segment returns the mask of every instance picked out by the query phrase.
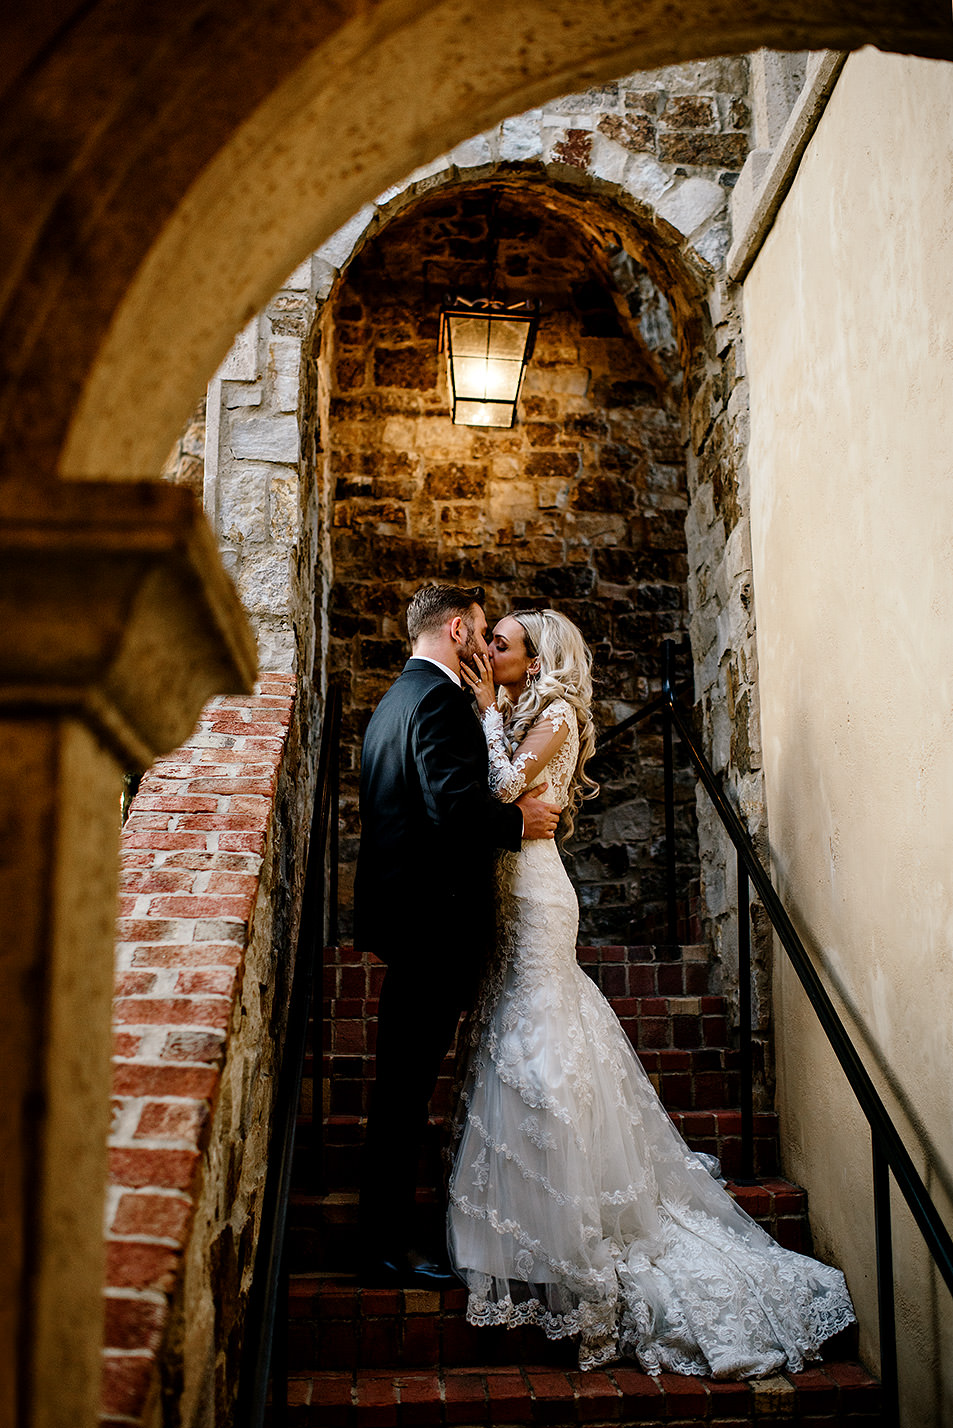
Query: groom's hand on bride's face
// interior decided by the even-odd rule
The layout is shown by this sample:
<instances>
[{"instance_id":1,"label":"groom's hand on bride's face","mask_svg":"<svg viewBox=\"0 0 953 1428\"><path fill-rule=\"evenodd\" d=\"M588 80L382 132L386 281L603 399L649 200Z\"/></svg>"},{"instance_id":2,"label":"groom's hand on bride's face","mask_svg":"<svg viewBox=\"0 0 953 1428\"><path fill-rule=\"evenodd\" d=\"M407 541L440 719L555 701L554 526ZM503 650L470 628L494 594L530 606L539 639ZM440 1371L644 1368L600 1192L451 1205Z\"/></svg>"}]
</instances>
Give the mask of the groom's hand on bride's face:
<instances>
[{"instance_id":1,"label":"groom's hand on bride's face","mask_svg":"<svg viewBox=\"0 0 953 1428\"><path fill-rule=\"evenodd\" d=\"M552 839L555 835L560 810L556 806L541 799L533 794L526 793L515 802L523 813L523 839ZM548 788L547 783L537 789L535 793L545 792Z\"/></svg>"}]
</instances>

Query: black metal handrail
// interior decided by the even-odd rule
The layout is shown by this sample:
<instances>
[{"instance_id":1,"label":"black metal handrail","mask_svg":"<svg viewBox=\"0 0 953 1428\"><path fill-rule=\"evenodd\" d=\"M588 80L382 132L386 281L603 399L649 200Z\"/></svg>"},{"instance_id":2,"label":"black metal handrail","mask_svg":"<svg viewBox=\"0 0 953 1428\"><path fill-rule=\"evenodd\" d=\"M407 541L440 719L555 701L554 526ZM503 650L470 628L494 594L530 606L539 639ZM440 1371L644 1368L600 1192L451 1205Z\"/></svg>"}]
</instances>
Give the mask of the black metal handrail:
<instances>
[{"instance_id":1,"label":"black metal handrail","mask_svg":"<svg viewBox=\"0 0 953 1428\"><path fill-rule=\"evenodd\" d=\"M946 1228L807 951L783 905L749 835L705 755L690 714L679 703L673 677L675 643L663 643L662 693L601 737L599 751L626 729L657 714L664 718L664 741L669 928L670 941L676 941L674 823L674 780L671 732L674 727L736 851L738 882L739 958L739 1012L741 1043L742 1179L753 1179L753 1127L749 883L753 885L870 1126L871 1139L882 1385L886 1422L897 1423L899 1411L890 1198L891 1171L949 1292L953 1295L953 1239Z\"/></svg>"},{"instance_id":2,"label":"black metal handrail","mask_svg":"<svg viewBox=\"0 0 953 1428\"><path fill-rule=\"evenodd\" d=\"M238 1428L260 1428L264 1421L270 1379L275 1386L269 1423L279 1428L287 1421L288 1265L286 1251L286 1224L291 1185L297 1115L307 1050L308 1023L313 1014L312 1044L316 1106L311 1125L319 1136L324 1118L320 1115L323 987L323 949L326 937L335 940L337 903L339 750L342 699L338 689L330 689L325 703L316 791L309 836L302 905L284 1045L281 1055L267 1174L255 1264L245 1322L236 1423Z\"/></svg>"}]
</instances>

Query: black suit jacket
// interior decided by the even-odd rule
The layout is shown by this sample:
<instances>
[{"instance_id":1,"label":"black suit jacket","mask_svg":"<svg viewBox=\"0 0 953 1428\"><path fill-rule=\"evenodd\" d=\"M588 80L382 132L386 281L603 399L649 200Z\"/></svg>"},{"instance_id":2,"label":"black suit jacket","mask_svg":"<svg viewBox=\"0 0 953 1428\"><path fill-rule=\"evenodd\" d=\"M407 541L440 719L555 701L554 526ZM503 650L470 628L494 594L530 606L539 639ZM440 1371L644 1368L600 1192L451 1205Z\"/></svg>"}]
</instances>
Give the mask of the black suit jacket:
<instances>
[{"instance_id":1,"label":"black suit jacket","mask_svg":"<svg viewBox=\"0 0 953 1428\"><path fill-rule=\"evenodd\" d=\"M473 962L482 954L492 933L492 861L494 848L520 849L523 817L517 807L500 803L489 793L487 746L470 697L430 661L411 658L374 712L364 739L360 785L361 839L355 887L355 938L358 946L369 949L388 962L419 954Z\"/></svg>"}]
</instances>

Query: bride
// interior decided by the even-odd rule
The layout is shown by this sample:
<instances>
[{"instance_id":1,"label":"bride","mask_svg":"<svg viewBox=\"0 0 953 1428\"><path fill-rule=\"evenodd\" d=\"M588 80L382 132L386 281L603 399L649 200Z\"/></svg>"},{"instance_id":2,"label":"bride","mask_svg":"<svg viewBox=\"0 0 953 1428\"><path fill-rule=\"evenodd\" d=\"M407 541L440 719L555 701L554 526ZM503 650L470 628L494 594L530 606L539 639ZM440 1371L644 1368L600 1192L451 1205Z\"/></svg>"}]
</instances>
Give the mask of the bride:
<instances>
[{"instance_id":1,"label":"bride","mask_svg":"<svg viewBox=\"0 0 953 1428\"><path fill-rule=\"evenodd\" d=\"M450 1186L449 1243L452 1262L469 1289L467 1317L474 1325L539 1325L551 1339L578 1335L580 1367L589 1369L625 1354L648 1371L740 1378L798 1369L855 1317L841 1272L780 1247L734 1202L715 1178L717 1161L690 1151L675 1131L607 1001L575 961L578 903L554 843L544 839L498 855L496 946L470 1026L469 1063L458 1118L458 1141ZM463 673L478 703L488 747L492 790L507 803L531 788L548 783L546 797L563 809L568 836L580 799L596 790L584 767L594 750L589 652L577 627L554 610L516 611L496 624L488 656Z\"/></svg>"}]
</instances>

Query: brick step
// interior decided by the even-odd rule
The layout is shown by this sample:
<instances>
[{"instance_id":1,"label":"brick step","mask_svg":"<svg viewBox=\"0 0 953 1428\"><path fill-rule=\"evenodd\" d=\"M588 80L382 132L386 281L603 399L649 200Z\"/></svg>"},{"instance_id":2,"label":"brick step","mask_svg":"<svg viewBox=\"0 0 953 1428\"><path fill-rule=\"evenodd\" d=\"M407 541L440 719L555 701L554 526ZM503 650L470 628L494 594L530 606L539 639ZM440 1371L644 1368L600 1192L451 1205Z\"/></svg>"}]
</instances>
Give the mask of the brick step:
<instances>
[{"instance_id":1,"label":"brick step","mask_svg":"<svg viewBox=\"0 0 953 1428\"><path fill-rule=\"evenodd\" d=\"M321 1288L348 1288L347 1275L353 1275L359 1252L357 1191L340 1189L323 1196L294 1193L290 1201L288 1226L290 1262L298 1273L324 1273ZM729 1182L727 1187L734 1198L783 1247L802 1253L811 1253L811 1240L807 1212L806 1191L781 1179L767 1178L752 1187ZM433 1253L445 1244L445 1200L432 1190L420 1189L416 1198L419 1242ZM332 1366L322 1362L319 1367Z\"/></svg>"},{"instance_id":2,"label":"brick step","mask_svg":"<svg viewBox=\"0 0 953 1428\"><path fill-rule=\"evenodd\" d=\"M674 1125L691 1149L718 1156L725 1177L735 1177L741 1173L741 1112L736 1109L715 1109L707 1111L672 1110L669 1114ZM779 1124L777 1112L757 1112L753 1118L754 1144L754 1174L759 1177L776 1177L779 1172Z\"/></svg>"},{"instance_id":3,"label":"brick step","mask_svg":"<svg viewBox=\"0 0 953 1428\"><path fill-rule=\"evenodd\" d=\"M741 1173L741 1114L737 1109L714 1108L702 1110L673 1109L669 1112L673 1123L690 1148L717 1156L727 1177ZM325 1120L325 1173L328 1186L335 1189L353 1187L358 1183L360 1157L364 1126L363 1118L357 1115L331 1115ZM754 1116L755 1173L760 1177L777 1175L779 1171L778 1118L776 1112L761 1112ZM422 1159L427 1168L423 1178L428 1184L439 1180L445 1134L443 1117L431 1115ZM307 1182L299 1176L307 1174L307 1156L302 1144L310 1135L311 1116L299 1115L295 1183L304 1188Z\"/></svg>"},{"instance_id":4,"label":"brick step","mask_svg":"<svg viewBox=\"0 0 953 1428\"><path fill-rule=\"evenodd\" d=\"M664 1422L670 1428L700 1428L713 1423L729 1428L843 1425L853 1428L883 1428L879 1383L859 1364L851 1361L832 1361L798 1374L783 1374L743 1383L725 1383L666 1374L653 1378L621 1364L586 1373L531 1361L503 1366L484 1364L455 1369L395 1372L391 1370L294 1374L289 1383L290 1421L298 1428L412 1428L493 1425L497 1428L529 1424L558 1428Z\"/></svg>"},{"instance_id":5,"label":"brick step","mask_svg":"<svg viewBox=\"0 0 953 1428\"><path fill-rule=\"evenodd\" d=\"M740 1091L739 1052L721 1047L703 1047L688 1049L667 1047L636 1052L665 1106L671 1110L708 1110L738 1103ZM366 1115L374 1073L374 1057L336 1056L325 1060L327 1108L331 1115ZM453 1061L449 1058L431 1102L435 1114L446 1114L451 1107L453 1096ZM306 1066L301 1109L311 1112L313 1091L310 1061Z\"/></svg>"},{"instance_id":6,"label":"brick step","mask_svg":"<svg viewBox=\"0 0 953 1428\"><path fill-rule=\"evenodd\" d=\"M637 946L578 946L577 959L608 997L707 995L710 988L710 951L706 944ZM326 999L362 999L379 994L385 968L373 956L346 946L325 948L324 991Z\"/></svg>"},{"instance_id":7,"label":"brick step","mask_svg":"<svg viewBox=\"0 0 953 1428\"><path fill-rule=\"evenodd\" d=\"M651 1051L666 1048L687 1050L706 1047L724 1049L728 1042L727 1000L721 995L687 996L634 996L610 997L614 1010L636 1049ZM336 1057L363 1058L373 1054L378 1005L376 995L362 998L333 998L326 1005L326 1036L330 1033L329 1059L333 1062Z\"/></svg>"}]
</instances>

